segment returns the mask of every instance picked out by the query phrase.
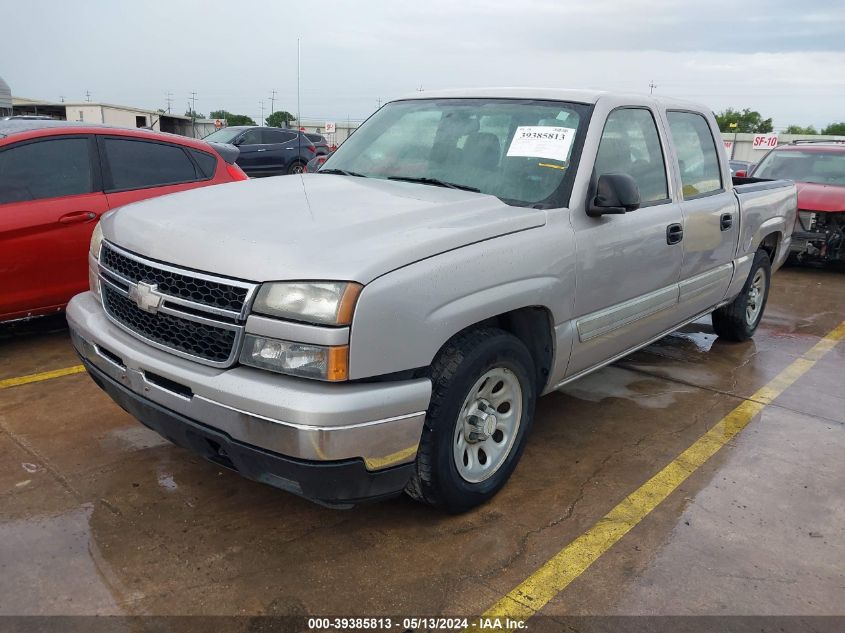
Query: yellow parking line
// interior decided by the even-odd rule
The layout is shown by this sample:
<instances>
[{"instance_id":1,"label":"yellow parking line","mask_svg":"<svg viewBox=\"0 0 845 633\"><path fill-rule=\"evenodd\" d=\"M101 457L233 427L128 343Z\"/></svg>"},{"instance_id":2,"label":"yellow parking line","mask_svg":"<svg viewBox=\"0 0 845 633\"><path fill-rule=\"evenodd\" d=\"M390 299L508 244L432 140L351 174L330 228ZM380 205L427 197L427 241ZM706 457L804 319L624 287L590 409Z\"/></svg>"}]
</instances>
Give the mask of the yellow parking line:
<instances>
[{"instance_id":1,"label":"yellow parking line","mask_svg":"<svg viewBox=\"0 0 845 633\"><path fill-rule=\"evenodd\" d=\"M0 380L0 390L21 385L47 380L59 377L81 373L85 371L84 365L77 365L60 369L33 374L8 379Z\"/></svg>"},{"instance_id":2,"label":"yellow parking line","mask_svg":"<svg viewBox=\"0 0 845 633\"><path fill-rule=\"evenodd\" d=\"M534 615L579 576L672 493L683 482L743 429L754 417L812 367L819 360L845 338L845 322L843 322L768 383L735 408L662 470L632 493L589 529L570 543L486 611L482 617L498 617L524 620Z\"/></svg>"}]
</instances>

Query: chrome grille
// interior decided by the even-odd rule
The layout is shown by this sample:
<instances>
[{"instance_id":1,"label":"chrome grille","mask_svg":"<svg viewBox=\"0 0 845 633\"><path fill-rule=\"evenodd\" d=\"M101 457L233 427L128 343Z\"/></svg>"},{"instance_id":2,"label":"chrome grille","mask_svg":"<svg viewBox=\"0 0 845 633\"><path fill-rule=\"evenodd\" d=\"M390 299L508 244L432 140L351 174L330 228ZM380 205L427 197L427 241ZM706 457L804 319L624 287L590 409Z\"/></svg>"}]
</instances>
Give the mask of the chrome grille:
<instances>
[{"instance_id":1,"label":"chrome grille","mask_svg":"<svg viewBox=\"0 0 845 633\"><path fill-rule=\"evenodd\" d=\"M109 315L146 339L184 353L217 363L225 363L231 355L236 337L235 331L189 321L166 314L151 314L140 309L130 300L108 286L103 286L104 307Z\"/></svg>"},{"instance_id":2,"label":"chrome grille","mask_svg":"<svg viewBox=\"0 0 845 633\"><path fill-rule=\"evenodd\" d=\"M201 304L238 312L242 312L247 295L248 289L193 276L189 272L182 273L145 263L136 258L120 253L108 244L104 244L101 255L101 261L104 267L117 273L126 280L136 283L140 281L156 284L161 292Z\"/></svg>"},{"instance_id":3,"label":"chrome grille","mask_svg":"<svg viewBox=\"0 0 845 633\"><path fill-rule=\"evenodd\" d=\"M153 346L204 364L220 367L231 366L238 355L248 308L257 285L178 268L144 258L104 242L100 252L98 268L103 306L109 319L123 329ZM147 294L142 301L140 290Z\"/></svg>"}]
</instances>

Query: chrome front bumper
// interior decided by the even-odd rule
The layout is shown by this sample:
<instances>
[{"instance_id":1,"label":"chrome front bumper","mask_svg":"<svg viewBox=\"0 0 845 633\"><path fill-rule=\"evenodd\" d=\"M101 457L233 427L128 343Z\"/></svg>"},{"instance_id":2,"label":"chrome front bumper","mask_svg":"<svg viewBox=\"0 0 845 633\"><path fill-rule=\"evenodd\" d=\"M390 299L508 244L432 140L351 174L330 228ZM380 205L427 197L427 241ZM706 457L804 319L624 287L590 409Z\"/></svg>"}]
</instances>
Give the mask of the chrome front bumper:
<instances>
[{"instance_id":1,"label":"chrome front bumper","mask_svg":"<svg viewBox=\"0 0 845 633\"><path fill-rule=\"evenodd\" d=\"M95 295L88 291L73 298L67 308L67 317L74 346L81 357L109 378L135 394L179 415L223 433L238 442L295 459L317 461L362 459L368 471L373 471L411 462L415 459L431 394L431 384L427 378L392 382L332 384L280 375L248 367L222 369L201 365L146 345L110 322Z\"/></svg>"}]
</instances>

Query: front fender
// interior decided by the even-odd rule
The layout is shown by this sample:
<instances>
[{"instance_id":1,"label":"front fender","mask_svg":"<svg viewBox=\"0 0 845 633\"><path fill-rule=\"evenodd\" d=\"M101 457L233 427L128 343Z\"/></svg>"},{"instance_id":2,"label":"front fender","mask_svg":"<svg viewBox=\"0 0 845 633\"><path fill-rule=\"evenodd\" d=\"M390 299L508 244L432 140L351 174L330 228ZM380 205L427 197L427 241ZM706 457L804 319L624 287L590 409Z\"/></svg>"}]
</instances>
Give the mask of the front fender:
<instances>
[{"instance_id":1,"label":"front fender","mask_svg":"<svg viewBox=\"0 0 845 633\"><path fill-rule=\"evenodd\" d=\"M570 318L571 299L574 295L574 247L566 231L554 231L546 227L538 230L530 230L471 245L412 264L378 278L364 288L358 301L350 336L350 379L358 379L428 366L446 341L471 325L519 308L538 306L548 308L556 324ZM555 249L551 234L556 234L560 238Z\"/></svg>"}]
</instances>

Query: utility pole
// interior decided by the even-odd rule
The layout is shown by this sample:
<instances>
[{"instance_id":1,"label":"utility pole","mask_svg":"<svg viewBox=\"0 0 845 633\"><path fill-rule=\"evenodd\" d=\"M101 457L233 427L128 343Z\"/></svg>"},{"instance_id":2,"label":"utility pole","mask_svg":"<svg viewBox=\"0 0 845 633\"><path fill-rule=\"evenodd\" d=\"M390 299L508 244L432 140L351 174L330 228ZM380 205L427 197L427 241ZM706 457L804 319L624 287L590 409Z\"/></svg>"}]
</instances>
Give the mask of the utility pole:
<instances>
[{"instance_id":1,"label":"utility pole","mask_svg":"<svg viewBox=\"0 0 845 633\"><path fill-rule=\"evenodd\" d=\"M382 105L382 100L380 96L377 100L378 108L379 109L380 109Z\"/></svg>"},{"instance_id":2,"label":"utility pole","mask_svg":"<svg viewBox=\"0 0 845 633\"><path fill-rule=\"evenodd\" d=\"M167 113L170 114L171 112L171 107L173 94L172 92L168 92L166 93Z\"/></svg>"},{"instance_id":3,"label":"utility pole","mask_svg":"<svg viewBox=\"0 0 845 633\"><path fill-rule=\"evenodd\" d=\"M192 130L192 137L196 139L196 110L195 106L196 100L196 92L192 90L191 95L191 109L190 107L191 112Z\"/></svg>"},{"instance_id":4,"label":"utility pole","mask_svg":"<svg viewBox=\"0 0 845 633\"><path fill-rule=\"evenodd\" d=\"M265 123L264 110L264 101L260 99L261 116L259 125L264 125Z\"/></svg>"},{"instance_id":5,"label":"utility pole","mask_svg":"<svg viewBox=\"0 0 845 633\"><path fill-rule=\"evenodd\" d=\"M734 133L733 144L732 142L730 157L731 161L733 159L735 154L737 141L738 122L729 122L729 128L733 129Z\"/></svg>"},{"instance_id":6,"label":"utility pole","mask_svg":"<svg viewBox=\"0 0 845 633\"><path fill-rule=\"evenodd\" d=\"M87 89L86 92L86 102L90 102L90 99L91 95L90 93Z\"/></svg>"},{"instance_id":7,"label":"utility pole","mask_svg":"<svg viewBox=\"0 0 845 633\"><path fill-rule=\"evenodd\" d=\"M656 87L657 89L657 86L652 79L649 84L650 91L650 95L653 95L653 92Z\"/></svg>"},{"instance_id":8,"label":"utility pole","mask_svg":"<svg viewBox=\"0 0 845 633\"><path fill-rule=\"evenodd\" d=\"M270 108L270 114L274 114L272 113L275 112L274 106L275 98L277 91L276 90L272 90L270 99L271 103Z\"/></svg>"},{"instance_id":9,"label":"utility pole","mask_svg":"<svg viewBox=\"0 0 845 633\"><path fill-rule=\"evenodd\" d=\"M421 85L415 90L418 92L423 92L423 86Z\"/></svg>"},{"instance_id":10,"label":"utility pole","mask_svg":"<svg viewBox=\"0 0 845 633\"><path fill-rule=\"evenodd\" d=\"M297 118L298 128L302 128L301 111L300 88L300 37L297 40ZM297 137L301 139L301 135ZM301 140L299 141L301 144Z\"/></svg>"},{"instance_id":11,"label":"utility pole","mask_svg":"<svg viewBox=\"0 0 845 633\"><path fill-rule=\"evenodd\" d=\"M64 104L65 98L64 96L60 96L60 102Z\"/></svg>"}]
</instances>

